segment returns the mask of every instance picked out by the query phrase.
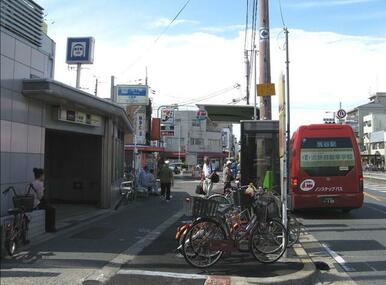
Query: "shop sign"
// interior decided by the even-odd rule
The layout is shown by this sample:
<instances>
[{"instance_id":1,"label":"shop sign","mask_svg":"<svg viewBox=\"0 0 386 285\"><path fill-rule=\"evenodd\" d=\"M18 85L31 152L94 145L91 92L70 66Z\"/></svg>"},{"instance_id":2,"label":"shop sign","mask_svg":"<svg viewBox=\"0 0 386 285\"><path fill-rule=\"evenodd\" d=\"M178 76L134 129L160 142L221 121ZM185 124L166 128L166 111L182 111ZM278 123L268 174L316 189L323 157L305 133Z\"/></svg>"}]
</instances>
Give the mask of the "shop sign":
<instances>
[{"instance_id":1,"label":"shop sign","mask_svg":"<svg viewBox=\"0 0 386 285\"><path fill-rule=\"evenodd\" d=\"M172 108L162 108L161 111L161 124L164 125L173 125L174 123L174 109Z\"/></svg>"},{"instance_id":2,"label":"shop sign","mask_svg":"<svg viewBox=\"0 0 386 285\"><path fill-rule=\"evenodd\" d=\"M72 123L91 126L96 127L100 127L101 125L102 119L100 116L87 113L73 110L69 110L61 108L58 108L58 120Z\"/></svg>"},{"instance_id":3,"label":"shop sign","mask_svg":"<svg viewBox=\"0 0 386 285\"><path fill-rule=\"evenodd\" d=\"M77 38L67 38L67 43L66 64L92 64L94 60L94 47L95 39L92 37L81 37Z\"/></svg>"},{"instance_id":4,"label":"shop sign","mask_svg":"<svg viewBox=\"0 0 386 285\"><path fill-rule=\"evenodd\" d=\"M144 113L137 113L136 116L136 143L139 144L145 144L146 142L146 114Z\"/></svg>"},{"instance_id":5,"label":"shop sign","mask_svg":"<svg viewBox=\"0 0 386 285\"><path fill-rule=\"evenodd\" d=\"M116 87L116 91L117 103L121 104L130 105L148 105L149 100L148 97L148 86L144 85L117 85Z\"/></svg>"}]
</instances>

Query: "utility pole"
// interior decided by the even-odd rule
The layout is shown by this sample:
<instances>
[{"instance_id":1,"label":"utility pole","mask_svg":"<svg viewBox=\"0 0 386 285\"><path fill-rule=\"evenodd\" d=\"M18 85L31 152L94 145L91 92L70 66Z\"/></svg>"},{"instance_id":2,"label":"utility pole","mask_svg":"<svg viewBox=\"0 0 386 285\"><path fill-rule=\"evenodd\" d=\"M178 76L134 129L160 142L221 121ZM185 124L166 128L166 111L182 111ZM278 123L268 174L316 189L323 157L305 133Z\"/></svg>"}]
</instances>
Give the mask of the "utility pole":
<instances>
[{"instance_id":1,"label":"utility pole","mask_svg":"<svg viewBox=\"0 0 386 285\"><path fill-rule=\"evenodd\" d=\"M114 88L115 90L114 86L115 86L114 80L115 82L115 77L113 76L111 76L111 100L112 102L116 102L117 100L116 95L114 91L115 91Z\"/></svg>"},{"instance_id":2,"label":"utility pole","mask_svg":"<svg viewBox=\"0 0 386 285\"><path fill-rule=\"evenodd\" d=\"M250 94L249 90L250 84L250 64L248 54L248 50L245 50L244 53L245 60L246 76L246 95L247 105L249 105L249 100Z\"/></svg>"},{"instance_id":3,"label":"utility pole","mask_svg":"<svg viewBox=\"0 0 386 285\"><path fill-rule=\"evenodd\" d=\"M97 96L98 88L98 78L96 78L95 87L95 91L94 92L95 96Z\"/></svg>"},{"instance_id":4,"label":"utility pole","mask_svg":"<svg viewBox=\"0 0 386 285\"><path fill-rule=\"evenodd\" d=\"M259 83L264 84L271 83L270 66L270 53L269 30L269 13L268 0L259 0L259 16L260 20L259 39L260 68L260 74ZM263 120L272 120L271 103L271 96L261 96L260 99L260 118Z\"/></svg>"}]
</instances>

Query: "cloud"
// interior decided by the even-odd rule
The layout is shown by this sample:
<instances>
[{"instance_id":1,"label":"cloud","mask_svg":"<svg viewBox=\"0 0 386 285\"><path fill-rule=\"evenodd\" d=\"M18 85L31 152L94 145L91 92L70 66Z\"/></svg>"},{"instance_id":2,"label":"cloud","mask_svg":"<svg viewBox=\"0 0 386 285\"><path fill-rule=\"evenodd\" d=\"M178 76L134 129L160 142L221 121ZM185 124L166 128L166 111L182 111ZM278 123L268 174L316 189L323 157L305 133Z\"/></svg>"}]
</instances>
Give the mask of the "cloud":
<instances>
[{"instance_id":1,"label":"cloud","mask_svg":"<svg viewBox=\"0 0 386 285\"><path fill-rule=\"evenodd\" d=\"M239 31L241 30L246 26L242 25L227 25L225 26L219 26L205 27L201 28L202 33L203 32L214 33L221 33L229 31Z\"/></svg>"},{"instance_id":2,"label":"cloud","mask_svg":"<svg viewBox=\"0 0 386 285\"><path fill-rule=\"evenodd\" d=\"M237 83L242 85L240 89L232 89L222 95L207 99L204 103L226 104L245 95L245 71L243 51L244 39L243 29L234 37L200 32L170 36L166 35L154 46L154 36L131 36L119 45L106 41L99 41L96 34L95 63L87 66L82 70L81 85L88 92L93 93L95 85L95 76L99 78L98 97L110 97L110 75L117 75L116 84L126 84L140 78L144 79L146 65L148 70L149 84L157 93L153 96L153 106L168 104L191 100L222 90ZM290 30L290 74L291 118L292 130L302 124L321 123L324 116L332 116L325 111L336 111L342 101L343 108L349 110L360 104L366 103L371 92L386 91L386 55L386 38L374 37L351 36L327 32L309 32L302 30ZM276 83L280 72L285 71L285 53L282 48L284 40L280 29L271 29L271 74L272 82ZM56 75L55 79L71 85L75 85L75 70L68 70L64 62L65 52L65 38L61 35L53 37L57 43L56 66ZM272 100L273 119L277 119L277 95Z\"/></svg>"},{"instance_id":3,"label":"cloud","mask_svg":"<svg viewBox=\"0 0 386 285\"><path fill-rule=\"evenodd\" d=\"M356 4L360 4L372 2L377 2L381 0L320 0L318 1L306 1L295 3L287 4L287 6L299 8L309 8L320 7L335 6L339 6Z\"/></svg>"},{"instance_id":4,"label":"cloud","mask_svg":"<svg viewBox=\"0 0 386 285\"><path fill-rule=\"evenodd\" d=\"M169 25L171 21L171 19L167 18L161 18L151 23L150 26L153 27L159 28L160 27L165 27ZM185 24L192 24L194 25L199 23L199 21L184 19L177 19L170 25L173 26Z\"/></svg>"}]
</instances>

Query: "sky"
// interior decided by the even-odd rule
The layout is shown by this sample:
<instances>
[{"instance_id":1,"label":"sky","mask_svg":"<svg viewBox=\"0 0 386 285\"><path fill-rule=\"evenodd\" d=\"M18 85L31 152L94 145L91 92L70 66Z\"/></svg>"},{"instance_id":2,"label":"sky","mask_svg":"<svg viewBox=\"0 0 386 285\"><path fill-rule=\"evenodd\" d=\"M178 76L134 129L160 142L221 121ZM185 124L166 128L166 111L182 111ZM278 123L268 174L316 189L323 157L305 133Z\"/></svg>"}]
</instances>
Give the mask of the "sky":
<instances>
[{"instance_id":1,"label":"sky","mask_svg":"<svg viewBox=\"0 0 386 285\"><path fill-rule=\"evenodd\" d=\"M167 26L188 0L36 0L44 9L49 35L56 43L55 79L75 87L76 70L65 63L66 37L91 36L95 38L95 60L93 65L83 65L81 76L81 86L85 92L94 93L96 79L98 79L98 97L110 97L110 78L114 74L116 84L126 84L143 83L147 69L149 86L154 90L152 96L154 108L167 104L188 104L196 103L225 104L245 97L245 78L244 49L247 0L191 0L172 25ZM386 92L386 0L281 0L282 18L280 11L280 0L269 0L270 25L271 81L277 83L280 73L285 71L285 52L283 23L289 28L291 131L303 124L322 123L324 118L332 117L332 113L338 110L341 102L343 109L348 110L367 102L370 95L376 92ZM272 96L272 119L278 119L278 96ZM250 47L251 32L247 29L247 46ZM237 104L245 104L244 100Z\"/></svg>"}]
</instances>

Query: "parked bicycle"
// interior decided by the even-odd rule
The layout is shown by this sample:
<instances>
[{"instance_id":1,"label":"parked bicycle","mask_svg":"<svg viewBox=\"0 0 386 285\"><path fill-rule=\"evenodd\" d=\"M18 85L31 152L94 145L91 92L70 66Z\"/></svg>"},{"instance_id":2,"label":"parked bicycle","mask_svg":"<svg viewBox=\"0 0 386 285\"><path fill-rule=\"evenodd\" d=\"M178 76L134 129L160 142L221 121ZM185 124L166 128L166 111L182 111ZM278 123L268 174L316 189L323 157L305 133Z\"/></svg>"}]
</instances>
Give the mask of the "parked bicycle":
<instances>
[{"instance_id":1,"label":"parked bicycle","mask_svg":"<svg viewBox=\"0 0 386 285\"><path fill-rule=\"evenodd\" d=\"M135 199L135 191L134 182L132 181L123 181L125 182L121 182L119 189L121 197L118 202L115 206L114 209L117 210L122 204L125 205L129 205L127 204Z\"/></svg>"},{"instance_id":2,"label":"parked bicycle","mask_svg":"<svg viewBox=\"0 0 386 285\"><path fill-rule=\"evenodd\" d=\"M240 187L232 187L225 190L225 194L213 194L207 199L216 201L223 205L238 204L242 198L240 193L244 188L244 190L249 186L244 186ZM287 221L288 247L290 247L297 243L299 239L301 230L301 223L297 220L296 216L291 213L287 210ZM281 222L282 212L281 205L280 196L276 194L272 191L267 191L267 189L263 189L262 192L259 192L257 197L263 198L267 198L275 202L275 206L277 207L277 211L281 214L276 218Z\"/></svg>"},{"instance_id":3,"label":"parked bicycle","mask_svg":"<svg viewBox=\"0 0 386 285\"><path fill-rule=\"evenodd\" d=\"M23 195L18 195L14 188L11 186L2 192L5 196L9 191L13 191L13 200L14 208L8 209L8 213L14 217L11 221L7 221L4 226L5 230L5 245L6 249L10 256L13 256L20 244L20 243L25 244L29 243L28 236L28 225L30 221L28 217L25 213L33 210L34 195L29 194L30 188L29 188L27 193Z\"/></svg>"},{"instance_id":4,"label":"parked bicycle","mask_svg":"<svg viewBox=\"0 0 386 285\"><path fill-rule=\"evenodd\" d=\"M284 254L287 244L287 232L284 226L278 221L274 219L269 219L265 210L265 216L257 216L254 210L248 222L243 223L241 220L241 209L228 205L222 208L219 215L219 203L215 201L193 196L192 211L192 215L198 217L192 224L182 240L182 250L185 260L191 265L198 268L206 268L212 266L220 259L224 252L241 251L245 251L242 245L248 243L248 249L259 262L266 263L271 263L277 261Z\"/></svg>"}]
</instances>

